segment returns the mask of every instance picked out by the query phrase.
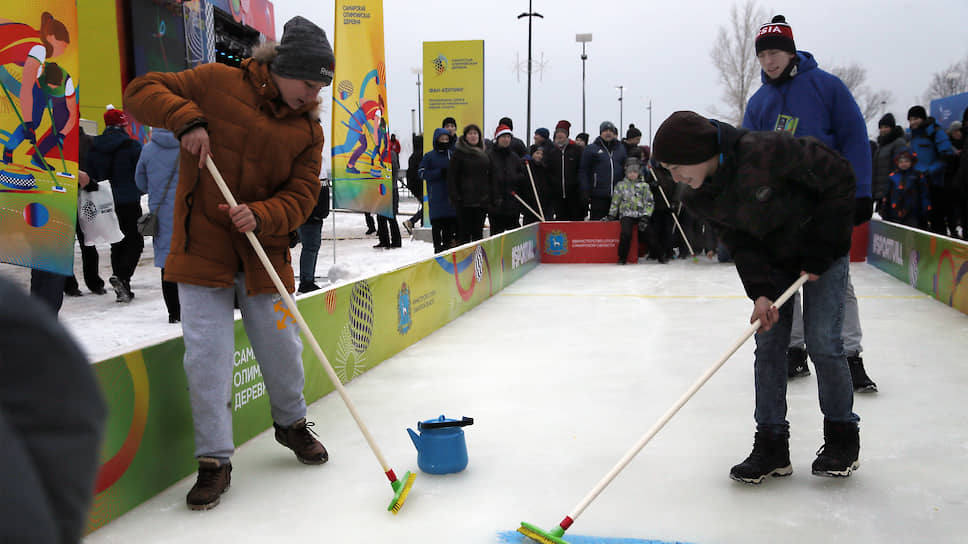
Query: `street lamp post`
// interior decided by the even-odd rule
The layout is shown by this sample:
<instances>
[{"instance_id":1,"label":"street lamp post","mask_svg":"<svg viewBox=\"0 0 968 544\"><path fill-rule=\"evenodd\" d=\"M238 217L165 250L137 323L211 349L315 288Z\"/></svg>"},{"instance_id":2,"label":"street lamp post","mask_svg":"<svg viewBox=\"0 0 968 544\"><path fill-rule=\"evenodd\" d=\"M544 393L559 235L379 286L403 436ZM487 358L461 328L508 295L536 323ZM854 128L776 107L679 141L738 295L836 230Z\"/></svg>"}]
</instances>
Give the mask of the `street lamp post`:
<instances>
[{"instance_id":1,"label":"street lamp post","mask_svg":"<svg viewBox=\"0 0 968 544\"><path fill-rule=\"evenodd\" d=\"M585 63L587 59L587 56L585 48L587 43L592 41L592 33L586 33L582 34L576 34L576 42L583 44L581 57L582 63L582 132L586 132L586 78Z\"/></svg>"},{"instance_id":2,"label":"street lamp post","mask_svg":"<svg viewBox=\"0 0 968 544\"><path fill-rule=\"evenodd\" d=\"M526 126L527 134L526 138L530 138L531 132L531 78L533 70L532 67L532 21L534 17L545 18L541 14L534 12L532 8L532 1L529 0L529 12L519 14L517 18L520 19L526 17L528 18L528 50L527 73L527 117Z\"/></svg>"},{"instance_id":3,"label":"street lamp post","mask_svg":"<svg viewBox=\"0 0 968 544\"><path fill-rule=\"evenodd\" d=\"M624 126L623 119L623 107L624 85L619 85L615 88L619 90L619 96L618 100L620 109L620 120L618 128L619 130L619 134L620 136L622 131Z\"/></svg>"},{"instance_id":4,"label":"street lamp post","mask_svg":"<svg viewBox=\"0 0 968 544\"><path fill-rule=\"evenodd\" d=\"M649 98L647 109L649 113L649 146L651 151L652 143L652 102Z\"/></svg>"},{"instance_id":5,"label":"street lamp post","mask_svg":"<svg viewBox=\"0 0 968 544\"><path fill-rule=\"evenodd\" d=\"M422 68L411 68L411 71L416 75L417 99L418 125L419 129L418 129L417 133L421 133L423 131L422 122L422 110L421 77L422 72Z\"/></svg>"}]
</instances>

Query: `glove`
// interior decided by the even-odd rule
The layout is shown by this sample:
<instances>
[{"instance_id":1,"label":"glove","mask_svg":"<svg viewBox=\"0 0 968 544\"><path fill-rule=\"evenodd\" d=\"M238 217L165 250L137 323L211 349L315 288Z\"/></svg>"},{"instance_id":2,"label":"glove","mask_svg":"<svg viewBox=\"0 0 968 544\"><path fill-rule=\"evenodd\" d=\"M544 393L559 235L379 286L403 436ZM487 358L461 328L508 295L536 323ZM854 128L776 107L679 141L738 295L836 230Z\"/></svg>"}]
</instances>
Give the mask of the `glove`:
<instances>
[{"instance_id":1,"label":"glove","mask_svg":"<svg viewBox=\"0 0 968 544\"><path fill-rule=\"evenodd\" d=\"M869 221L872 216L872 198L869 197L856 198L855 206L854 225L857 226Z\"/></svg>"},{"instance_id":2,"label":"glove","mask_svg":"<svg viewBox=\"0 0 968 544\"><path fill-rule=\"evenodd\" d=\"M35 126L32 121L23 121L24 132L25 138L35 145L37 143L36 139Z\"/></svg>"}]
</instances>

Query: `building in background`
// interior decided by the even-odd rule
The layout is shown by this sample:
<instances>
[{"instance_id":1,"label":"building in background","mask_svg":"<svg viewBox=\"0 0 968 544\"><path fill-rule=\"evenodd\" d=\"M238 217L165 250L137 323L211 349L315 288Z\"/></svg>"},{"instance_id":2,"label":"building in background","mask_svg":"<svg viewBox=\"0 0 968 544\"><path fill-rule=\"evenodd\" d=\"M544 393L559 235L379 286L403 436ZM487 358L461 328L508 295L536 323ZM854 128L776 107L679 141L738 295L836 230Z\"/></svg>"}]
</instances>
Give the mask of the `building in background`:
<instances>
[{"instance_id":1,"label":"building in background","mask_svg":"<svg viewBox=\"0 0 968 544\"><path fill-rule=\"evenodd\" d=\"M209 62L220 62L235 66L250 55L253 47L267 39L275 39L274 5L268 0L77 0L80 55L80 71L84 81L78 90L81 119L86 132L100 133L104 129L102 117L106 104L122 107L123 92L129 81L150 71L178 71ZM144 141L147 135L145 128L133 122L128 129L132 136Z\"/></svg>"}]
</instances>

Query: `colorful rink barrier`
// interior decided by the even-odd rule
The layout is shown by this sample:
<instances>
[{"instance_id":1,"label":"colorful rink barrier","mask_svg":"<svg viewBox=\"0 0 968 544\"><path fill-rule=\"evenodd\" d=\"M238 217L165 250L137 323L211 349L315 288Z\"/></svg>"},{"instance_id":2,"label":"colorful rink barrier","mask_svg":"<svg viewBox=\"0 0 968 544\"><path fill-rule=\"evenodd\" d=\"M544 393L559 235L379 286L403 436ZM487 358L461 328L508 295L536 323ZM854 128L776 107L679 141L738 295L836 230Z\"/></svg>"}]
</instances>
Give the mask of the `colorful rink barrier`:
<instances>
[{"instance_id":1,"label":"colorful rink barrier","mask_svg":"<svg viewBox=\"0 0 968 544\"><path fill-rule=\"evenodd\" d=\"M618 256L618 247L620 232L620 221L582 221L580 222L540 222L539 238L542 263L615 263ZM638 263L638 232L632 238L627 263Z\"/></svg>"},{"instance_id":2,"label":"colorful rink barrier","mask_svg":"<svg viewBox=\"0 0 968 544\"><path fill-rule=\"evenodd\" d=\"M538 225L530 225L474 244L470 244L399 269L320 292L297 301L299 309L344 384L463 314L531 271L538 263ZM110 408L92 509L87 524L88 533L104 525L196 471L191 413L186 381L182 367L184 344L180 337L95 363L94 368ZM268 397L255 356L240 320L236 322L232 407L234 440L238 446L271 426ZM310 404L334 389L311 350L305 350L303 360L306 374L305 395ZM281 301L277 307L277 327L298 326Z\"/></svg>"},{"instance_id":3,"label":"colorful rink barrier","mask_svg":"<svg viewBox=\"0 0 968 544\"><path fill-rule=\"evenodd\" d=\"M968 312L968 243L950 238L935 235L928 232L878 220L871 220L870 225L870 236L867 257L870 264L942 302L964 313Z\"/></svg>"}]
</instances>

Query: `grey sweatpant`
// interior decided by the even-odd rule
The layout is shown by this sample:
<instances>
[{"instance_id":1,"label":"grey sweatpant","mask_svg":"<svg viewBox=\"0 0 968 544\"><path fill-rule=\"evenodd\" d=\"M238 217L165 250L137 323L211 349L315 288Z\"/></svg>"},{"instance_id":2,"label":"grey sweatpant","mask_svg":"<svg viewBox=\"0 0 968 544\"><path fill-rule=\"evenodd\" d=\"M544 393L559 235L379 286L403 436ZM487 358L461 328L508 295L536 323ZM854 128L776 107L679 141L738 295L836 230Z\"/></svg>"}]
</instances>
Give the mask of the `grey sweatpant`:
<instances>
[{"instance_id":1,"label":"grey sweatpant","mask_svg":"<svg viewBox=\"0 0 968 544\"><path fill-rule=\"evenodd\" d=\"M236 276L234 288L215 288L178 283L185 348L184 366L188 381L194 428L196 457L230 458L234 450L232 431L232 386L235 345L234 334L233 300L237 293L245 328L260 368L269 396L272 418L278 424L287 426L306 416L306 404L303 396L304 372L301 358L302 346L297 325L291 321L281 330L277 328L278 317L273 306L280 296L273 294L246 296L244 273Z\"/></svg>"},{"instance_id":2,"label":"grey sweatpant","mask_svg":"<svg viewBox=\"0 0 968 544\"><path fill-rule=\"evenodd\" d=\"M859 308L852 281L848 272L842 340L847 357L859 356L862 352L862 331L859 316ZM805 348L805 344L801 302L799 291L792 301L794 313L789 347Z\"/></svg>"}]
</instances>

